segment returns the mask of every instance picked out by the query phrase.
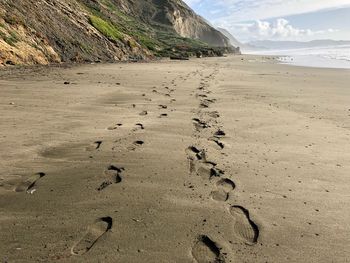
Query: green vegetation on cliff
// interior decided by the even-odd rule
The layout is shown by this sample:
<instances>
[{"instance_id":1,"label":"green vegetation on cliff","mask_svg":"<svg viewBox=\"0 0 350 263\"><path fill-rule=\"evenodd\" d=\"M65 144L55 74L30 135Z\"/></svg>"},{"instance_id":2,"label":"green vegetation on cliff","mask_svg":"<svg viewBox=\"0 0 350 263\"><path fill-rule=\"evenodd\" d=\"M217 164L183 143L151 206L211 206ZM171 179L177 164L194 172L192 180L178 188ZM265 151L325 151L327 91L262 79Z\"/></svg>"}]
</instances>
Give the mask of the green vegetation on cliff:
<instances>
[{"instance_id":1,"label":"green vegetation on cliff","mask_svg":"<svg viewBox=\"0 0 350 263\"><path fill-rule=\"evenodd\" d=\"M148 0L53 0L27 0L25 1L0 1L0 64L46 64L58 62L87 62L96 61L139 60L157 57L178 55L183 56L191 56L199 53L204 56L221 55L223 51L232 51L232 47L228 43L227 38L207 24L203 19L198 16L181 1L177 0L166 0L162 1Z\"/></svg>"},{"instance_id":2,"label":"green vegetation on cliff","mask_svg":"<svg viewBox=\"0 0 350 263\"><path fill-rule=\"evenodd\" d=\"M123 36L121 32L113 25L99 17L92 15L89 18L91 24L99 31L104 35L109 38L113 40L122 40L123 38Z\"/></svg>"}]
</instances>

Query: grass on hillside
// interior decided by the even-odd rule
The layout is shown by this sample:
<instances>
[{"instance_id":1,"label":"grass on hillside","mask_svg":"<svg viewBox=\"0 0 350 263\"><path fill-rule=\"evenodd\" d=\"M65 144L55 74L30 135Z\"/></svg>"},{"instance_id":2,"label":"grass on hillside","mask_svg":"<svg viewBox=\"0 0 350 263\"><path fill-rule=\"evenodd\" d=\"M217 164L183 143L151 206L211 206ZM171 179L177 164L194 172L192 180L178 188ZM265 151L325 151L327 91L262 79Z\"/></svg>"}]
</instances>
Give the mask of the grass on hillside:
<instances>
[{"instance_id":1,"label":"grass on hillside","mask_svg":"<svg viewBox=\"0 0 350 263\"><path fill-rule=\"evenodd\" d=\"M123 33L120 32L116 26L106 21L101 18L94 15L90 15L90 17L89 17L91 25L92 25L105 36L111 39L116 41L119 40L123 40Z\"/></svg>"},{"instance_id":2,"label":"grass on hillside","mask_svg":"<svg viewBox=\"0 0 350 263\"><path fill-rule=\"evenodd\" d=\"M182 37L175 32L173 28L160 24L155 23L150 25L143 22L122 12L111 0L103 0L104 5L99 5L88 3L83 4L90 12L90 23L99 31L108 38L115 40L123 40L126 34L130 36L142 46L153 52L154 56L169 56L178 50L180 52L188 52L193 53L198 50L210 48L207 44L199 40Z\"/></svg>"},{"instance_id":3,"label":"grass on hillside","mask_svg":"<svg viewBox=\"0 0 350 263\"><path fill-rule=\"evenodd\" d=\"M20 42L20 38L19 37L15 32L11 31L7 36L4 32L0 31L0 37L8 44L12 46L16 46L15 45L19 40Z\"/></svg>"}]
</instances>

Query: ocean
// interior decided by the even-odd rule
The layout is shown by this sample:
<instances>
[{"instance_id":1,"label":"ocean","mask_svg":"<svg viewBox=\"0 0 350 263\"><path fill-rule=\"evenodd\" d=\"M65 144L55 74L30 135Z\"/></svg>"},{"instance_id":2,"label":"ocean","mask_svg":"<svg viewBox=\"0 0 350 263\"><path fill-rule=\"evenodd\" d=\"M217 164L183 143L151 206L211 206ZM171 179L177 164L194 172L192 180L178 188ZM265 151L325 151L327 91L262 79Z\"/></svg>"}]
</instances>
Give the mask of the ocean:
<instances>
[{"instance_id":1,"label":"ocean","mask_svg":"<svg viewBox=\"0 0 350 263\"><path fill-rule=\"evenodd\" d=\"M341 68L350 69L350 45L338 46L317 47L311 48L296 49L276 50L246 52L250 54L271 55L275 55L280 57L279 60L282 64L289 64L297 66L317 67L326 68Z\"/></svg>"}]
</instances>

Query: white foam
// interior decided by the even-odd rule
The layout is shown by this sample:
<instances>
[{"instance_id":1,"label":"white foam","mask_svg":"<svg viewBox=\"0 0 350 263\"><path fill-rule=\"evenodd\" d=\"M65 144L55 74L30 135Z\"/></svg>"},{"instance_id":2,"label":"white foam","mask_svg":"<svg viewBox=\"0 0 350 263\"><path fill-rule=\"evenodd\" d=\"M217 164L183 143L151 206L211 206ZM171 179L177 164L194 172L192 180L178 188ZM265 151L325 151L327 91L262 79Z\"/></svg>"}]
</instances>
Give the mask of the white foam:
<instances>
[{"instance_id":1,"label":"white foam","mask_svg":"<svg viewBox=\"0 0 350 263\"><path fill-rule=\"evenodd\" d=\"M254 54L269 55L274 55L281 56L280 61L285 64L289 64L299 66L317 67L328 68L343 68L350 69L350 45L345 45L343 46L334 46L311 48L296 49L282 50L276 50L262 51L254 52Z\"/></svg>"}]
</instances>

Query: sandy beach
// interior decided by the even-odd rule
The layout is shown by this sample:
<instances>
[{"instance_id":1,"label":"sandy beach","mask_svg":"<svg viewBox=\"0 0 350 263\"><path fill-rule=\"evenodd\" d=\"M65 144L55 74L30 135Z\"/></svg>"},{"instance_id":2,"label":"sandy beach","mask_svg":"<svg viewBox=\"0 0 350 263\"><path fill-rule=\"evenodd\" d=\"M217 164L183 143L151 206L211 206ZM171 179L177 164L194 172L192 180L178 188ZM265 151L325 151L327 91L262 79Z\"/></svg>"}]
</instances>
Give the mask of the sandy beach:
<instances>
[{"instance_id":1,"label":"sandy beach","mask_svg":"<svg viewBox=\"0 0 350 263\"><path fill-rule=\"evenodd\" d=\"M307 68L276 64L272 58L253 56L229 56L220 58L192 59L188 61L163 61L147 63L98 64L77 66L3 70L0 74L0 262L190 262L350 262L350 87L350 70Z\"/></svg>"}]
</instances>

